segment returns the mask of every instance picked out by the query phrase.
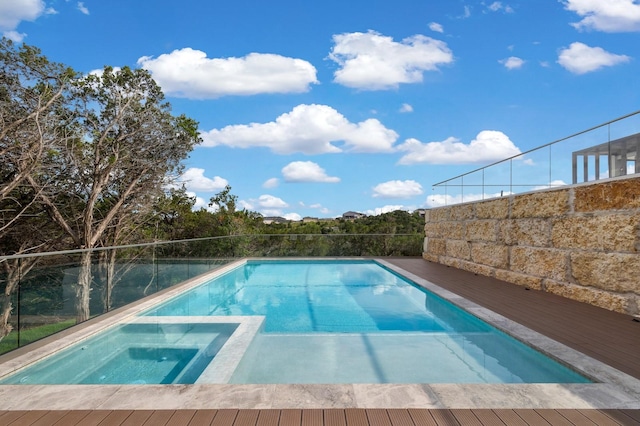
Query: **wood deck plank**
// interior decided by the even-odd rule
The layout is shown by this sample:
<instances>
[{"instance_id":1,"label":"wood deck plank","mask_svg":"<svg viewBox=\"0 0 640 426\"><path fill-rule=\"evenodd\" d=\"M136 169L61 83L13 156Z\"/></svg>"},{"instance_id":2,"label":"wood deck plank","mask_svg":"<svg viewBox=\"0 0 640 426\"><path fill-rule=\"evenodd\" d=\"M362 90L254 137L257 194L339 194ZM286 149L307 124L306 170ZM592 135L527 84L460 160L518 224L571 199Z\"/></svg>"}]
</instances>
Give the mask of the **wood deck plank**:
<instances>
[{"instance_id":1,"label":"wood deck plank","mask_svg":"<svg viewBox=\"0 0 640 426\"><path fill-rule=\"evenodd\" d=\"M192 426L211 425L216 417L218 410L212 409L207 410L197 410L196 412L188 424Z\"/></svg>"},{"instance_id":2,"label":"wood deck plank","mask_svg":"<svg viewBox=\"0 0 640 426\"><path fill-rule=\"evenodd\" d=\"M146 426L165 426L172 417L176 410L155 410L152 414L146 421L144 424Z\"/></svg>"},{"instance_id":3,"label":"wood deck plank","mask_svg":"<svg viewBox=\"0 0 640 426\"><path fill-rule=\"evenodd\" d=\"M471 409L452 409L451 412L460 424L467 426L483 426L479 419L475 415Z\"/></svg>"},{"instance_id":4,"label":"wood deck plank","mask_svg":"<svg viewBox=\"0 0 640 426\"><path fill-rule=\"evenodd\" d=\"M90 410L73 410L69 411L57 422L53 424L49 422L49 425L56 426L67 426L76 425L83 421L84 418L88 416L91 412ZM0 424L2 424L1 420Z\"/></svg>"},{"instance_id":5,"label":"wood deck plank","mask_svg":"<svg viewBox=\"0 0 640 426\"><path fill-rule=\"evenodd\" d=\"M380 423L374 420L373 423L371 417L369 415L371 410L366 410L355 408L345 409L345 417L347 426L370 426L390 426L389 422L388 417L386 417L387 423ZM376 412L383 411L385 410L376 410ZM377 415L372 414L373 418ZM386 413L383 414L386 416Z\"/></svg>"},{"instance_id":6,"label":"wood deck plank","mask_svg":"<svg viewBox=\"0 0 640 426\"><path fill-rule=\"evenodd\" d=\"M216 412L215 416L211 422L211 426L233 426L234 422L239 410L231 409L221 409Z\"/></svg>"},{"instance_id":7,"label":"wood deck plank","mask_svg":"<svg viewBox=\"0 0 640 426\"><path fill-rule=\"evenodd\" d=\"M346 426L346 421L345 414L343 409L323 409L324 422L324 426Z\"/></svg>"},{"instance_id":8,"label":"wood deck plank","mask_svg":"<svg viewBox=\"0 0 640 426\"><path fill-rule=\"evenodd\" d=\"M124 422L133 412L133 410L113 410L108 412L106 416L97 424L100 426L121 426Z\"/></svg>"},{"instance_id":9,"label":"wood deck plank","mask_svg":"<svg viewBox=\"0 0 640 426\"><path fill-rule=\"evenodd\" d=\"M631 424L640 425L640 410L611 409L607 409L603 410L599 410L622 425Z\"/></svg>"},{"instance_id":10,"label":"wood deck plank","mask_svg":"<svg viewBox=\"0 0 640 426\"><path fill-rule=\"evenodd\" d=\"M91 410L82 420L80 424L83 426L96 426L100 424L113 410Z\"/></svg>"},{"instance_id":11,"label":"wood deck plank","mask_svg":"<svg viewBox=\"0 0 640 426\"><path fill-rule=\"evenodd\" d=\"M620 423L604 413L599 410L560 410L562 414L566 416L567 418L576 419L576 424L582 421L582 418L585 418L592 422L598 426L619 426Z\"/></svg>"},{"instance_id":12,"label":"wood deck plank","mask_svg":"<svg viewBox=\"0 0 640 426\"><path fill-rule=\"evenodd\" d=\"M29 411L25 413L21 416L14 420L10 425L13 426L30 426L44 416L48 414L48 410L35 410L33 411Z\"/></svg>"},{"instance_id":13,"label":"wood deck plank","mask_svg":"<svg viewBox=\"0 0 640 426\"><path fill-rule=\"evenodd\" d=\"M302 419L301 426L323 426L324 424L323 410L319 409L314 409L306 410L306 409L302 411Z\"/></svg>"},{"instance_id":14,"label":"wood deck plank","mask_svg":"<svg viewBox=\"0 0 640 426\"><path fill-rule=\"evenodd\" d=\"M269 410L260 410L260 412L257 419L256 426L279 426L279 419L282 411L275 409L271 409Z\"/></svg>"},{"instance_id":15,"label":"wood deck plank","mask_svg":"<svg viewBox=\"0 0 640 426\"><path fill-rule=\"evenodd\" d=\"M526 422L512 409L493 409L493 411L501 421L507 425L512 426L528 426Z\"/></svg>"},{"instance_id":16,"label":"wood deck plank","mask_svg":"<svg viewBox=\"0 0 640 426\"><path fill-rule=\"evenodd\" d=\"M388 409L387 413L391 422L391 425L396 426L414 426L414 423L410 414L407 409Z\"/></svg>"},{"instance_id":17,"label":"wood deck plank","mask_svg":"<svg viewBox=\"0 0 640 426\"><path fill-rule=\"evenodd\" d=\"M543 418L552 425L556 426L575 426L576 424L580 426L594 426L590 424L589 420L580 415L582 418L582 424L578 423L574 423L569 417L573 416L565 417L559 412L555 410L549 409L536 409L535 411Z\"/></svg>"},{"instance_id":18,"label":"wood deck plank","mask_svg":"<svg viewBox=\"0 0 640 426\"><path fill-rule=\"evenodd\" d=\"M7 425L16 420L20 417L28 413L30 411L26 410L17 410L15 411L5 411L1 413L0 414L0 424Z\"/></svg>"},{"instance_id":19,"label":"wood deck plank","mask_svg":"<svg viewBox=\"0 0 640 426\"><path fill-rule=\"evenodd\" d=\"M436 422L431 414L431 410L421 409L408 409L407 411L411 417L413 422L415 426L437 426Z\"/></svg>"},{"instance_id":20,"label":"wood deck plank","mask_svg":"<svg viewBox=\"0 0 640 426\"><path fill-rule=\"evenodd\" d=\"M282 409L280 415L279 426L300 426L302 419L302 410L298 409Z\"/></svg>"},{"instance_id":21,"label":"wood deck plank","mask_svg":"<svg viewBox=\"0 0 640 426\"><path fill-rule=\"evenodd\" d=\"M144 425L145 423L153 413L153 410L136 410L131 413L121 425L124 426L137 426Z\"/></svg>"},{"instance_id":22,"label":"wood deck plank","mask_svg":"<svg viewBox=\"0 0 640 426\"><path fill-rule=\"evenodd\" d=\"M478 419L482 425L487 426L504 426L505 424L497 415L495 412L489 409L472 409L473 413Z\"/></svg>"},{"instance_id":23,"label":"wood deck plank","mask_svg":"<svg viewBox=\"0 0 640 426\"><path fill-rule=\"evenodd\" d=\"M233 421L233 426L256 426L257 421L260 411L258 410L244 409L239 410L234 422Z\"/></svg>"},{"instance_id":24,"label":"wood deck plank","mask_svg":"<svg viewBox=\"0 0 640 426\"><path fill-rule=\"evenodd\" d=\"M527 425L532 426L548 426L552 424L547 421L538 413L534 410L526 409L516 409L515 412L525 421Z\"/></svg>"},{"instance_id":25,"label":"wood deck plank","mask_svg":"<svg viewBox=\"0 0 640 426\"><path fill-rule=\"evenodd\" d=\"M65 415L70 412L66 410L51 410L44 416L36 421L32 423L32 426L50 426L54 424L59 422Z\"/></svg>"},{"instance_id":26,"label":"wood deck plank","mask_svg":"<svg viewBox=\"0 0 640 426\"><path fill-rule=\"evenodd\" d=\"M182 409L174 411L174 412L170 419L166 422L165 426L180 426L189 425L189 424L196 413L198 411L194 409Z\"/></svg>"},{"instance_id":27,"label":"wood deck plank","mask_svg":"<svg viewBox=\"0 0 640 426\"><path fill-rule=\"evenodd\" d=\"M451 412L450 410L442 409L432 410L431 414L437 425L456 426L460 424L456 418Z\"/></svg>"}]
</instances>

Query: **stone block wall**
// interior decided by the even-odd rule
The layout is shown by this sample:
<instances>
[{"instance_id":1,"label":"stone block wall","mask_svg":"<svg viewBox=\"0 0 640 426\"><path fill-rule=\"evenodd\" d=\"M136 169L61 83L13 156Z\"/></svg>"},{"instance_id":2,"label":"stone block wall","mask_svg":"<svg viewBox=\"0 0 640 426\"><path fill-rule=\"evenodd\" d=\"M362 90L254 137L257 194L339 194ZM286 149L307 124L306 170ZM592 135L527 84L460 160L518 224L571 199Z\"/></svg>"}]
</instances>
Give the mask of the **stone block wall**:
<instances>
[{"instance_id":1,"label":"stone block wall","mask_svg":"<svg viewBox=\"0 0 640 426\"><path fill-rule=\"evenodd\" d=\"M466 270L531 288L546 291L615 311L635 315L640 313L640 177L635 176L578 185L432 209L425 213L425 239L423 257L427 260Z\"/></svg>"}]
</instances>

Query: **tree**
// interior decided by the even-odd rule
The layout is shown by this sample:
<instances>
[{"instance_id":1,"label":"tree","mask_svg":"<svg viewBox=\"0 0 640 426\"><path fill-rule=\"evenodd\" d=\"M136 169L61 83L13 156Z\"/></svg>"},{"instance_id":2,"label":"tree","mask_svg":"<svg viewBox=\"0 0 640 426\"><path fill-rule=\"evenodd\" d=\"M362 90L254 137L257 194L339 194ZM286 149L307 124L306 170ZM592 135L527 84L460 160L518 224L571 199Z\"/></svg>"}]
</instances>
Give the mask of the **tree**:
<instances>
[{"instance_id":1,"label":"tree","mask_svg":"<svg viewBox=\"0 0 640 426\"><path fill-rule=\"evenodd\" d=\"M74 129L75 137L56 145L42 174L30 175L27 179L52 219L70 238L77 249L91 249L96 247L114 221L122 219L122 215L133 215L152 203L153 199L159 196L171 177L179 174L182 161L199 141L197 122L183 115L173 116L161 90L146 70L124 67L120 71L106 66L101 74L93 74L75 80L71 107L72 113L66 123L66 129ZM82 253L76 292L76 313L78 322L88 319L90 315L89 305L92 282L92 252L88 250Z\"/></svg>"},{"instance_id":2,"label":"tree","mask_svg":"<svg viewBox=\"0 0 640 426\"><path fill-rule=\"evenodd\" d=\"M68 67L48 61L38 49L24 44L17 48L10 40L2 38L0 44L0 255L10 255L52 250L60 239L51 232L50 222L43 220L43 211L36 202L38 194L26 184L27 178L39 171L45 158L55 144L65 140L67 136L66 130L61 124L61 119L75 73ZM10 319L13 308L12 297L20 281L38 262L37 256L20 259L5 259L0 267L3 272L0 281L3 290L0 305L0 341L11 331Z\"/></svg>"}]
</instances>

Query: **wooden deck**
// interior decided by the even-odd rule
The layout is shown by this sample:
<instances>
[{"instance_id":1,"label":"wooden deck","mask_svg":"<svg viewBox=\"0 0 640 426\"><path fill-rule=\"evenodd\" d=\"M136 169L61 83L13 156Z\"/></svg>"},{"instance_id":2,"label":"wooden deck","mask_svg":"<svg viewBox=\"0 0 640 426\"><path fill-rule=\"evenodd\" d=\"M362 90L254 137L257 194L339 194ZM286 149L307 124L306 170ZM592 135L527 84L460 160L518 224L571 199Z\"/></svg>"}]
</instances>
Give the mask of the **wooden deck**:
<instances>
[{"instance_id":1,"label":"wooden deck","mask_svg":"<svg viewBox=\"0 0 640 426\"><path fill-rule=\"evenodd\" d=\"M299 409L239 410L228 409L214 410L86 410L58 411L0 411L0 425L172 425L263 426L396 426L455 425L640 425L640 410L468 409L380 409ZM527 289L490 278L432 263L416 258L395 258L388 261L412 273L575 349L640 379L640 323L634 318L538 291Z\"/></svg>"},{"instance_id":2,"label":"wooden deck","mask_svg":"<svg viewBox=\"0 0 640 426\"><path fill-rule=\"evenodd\" d=\"M181 425L200 426L204 425L221 426L437 426L476 425L480 426L531 425L603 426L636 425L640 424L640 412L636 410L516 410L505 409L497 410L431 409L331 409L301 410L297 409L277 410L225 410L155 410L33 411L8 411L0 414L0 424L7 426L23 426L50 425L70 426L74 425L89 426L176 426Z\"/></svg>"}]
</instances>

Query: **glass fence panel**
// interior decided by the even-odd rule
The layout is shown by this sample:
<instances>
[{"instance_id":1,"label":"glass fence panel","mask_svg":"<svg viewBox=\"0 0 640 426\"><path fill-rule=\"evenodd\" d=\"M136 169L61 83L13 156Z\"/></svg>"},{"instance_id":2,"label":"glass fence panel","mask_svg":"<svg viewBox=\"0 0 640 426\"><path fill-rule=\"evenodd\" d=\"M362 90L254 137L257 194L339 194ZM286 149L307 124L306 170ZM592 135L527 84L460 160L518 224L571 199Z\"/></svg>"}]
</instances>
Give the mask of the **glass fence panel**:
<instances>
[{"instance_id":1,"label":"glass fence panel","mask_svg":"<svg viewBox=\"0 0 640 426\"><path fill-rule=\"evenodd\" d=\"M485 169L484 177L485 187L485 193L492 198L495 197L506 196L512 193L511 174L512 162L510 160L498 163L497 163Z\"/></svg>"},{"instance_id":2,"label":"glass fence panel","mask_svg":"<svg viewBox=\"0 0 640 426\"><path fill-rule=\"evenodd\" d=\"M542 147L542 148L532 151L514 158L512 170L512 190L515 194L549 188L550 180L550 147Z\"/></svg>"},{"instance_id":3,"label":"glass fence panel","mask_svg":"<svg viewBox=\"0 0 640 426\"><path fill-rule=\"evenodd\" d=\"M110 256L114 256L114 263L110 265L109 277L102 289L105 312L109 311L131 303L157 291L157 281L153 246L138 247L104 251Z\"/></svg>"},{"instance_id":4,"label":"glass fence panel","mask_svg":"<svg viewBox=\"0 0 640 426\"><path fill-rule=\"evenodd\" d=\"M616 176L630 175L640 173L640 115L636 115L611 124L609 130L611 142L610 147L610 170L616 170Z\"/></svg>"},{"instance_id":5,"label":"glass fence panel","mask_svg":"<svg viewBox=\"0 0 640 426\"><path fill-rule=\"evenodd\" d=\"M461 202L468 202L481 200L492 197L490 195L486 194L484 186L484 170L478 170L462 176L463 190L461 194Z\"/></svg>"},{"instance_id":6,"label":"glass fence panel","mask_svg":"<svg viewBox=\"0 0 640 426\"><path fill-rule=\"evenodd\" d=\"M606 166L608 153L608 127L601 127L576 136L551 146L552 182L557 185L568 185L576 183L591 181L608 177L608 166ZM604 161L604 171L601 166Z\"/></svg>"}]
</instances>

